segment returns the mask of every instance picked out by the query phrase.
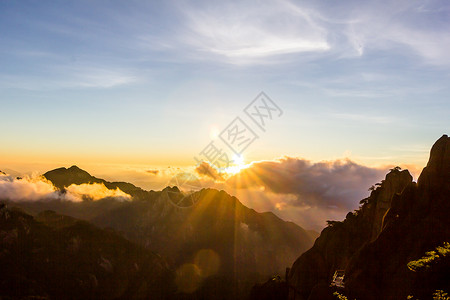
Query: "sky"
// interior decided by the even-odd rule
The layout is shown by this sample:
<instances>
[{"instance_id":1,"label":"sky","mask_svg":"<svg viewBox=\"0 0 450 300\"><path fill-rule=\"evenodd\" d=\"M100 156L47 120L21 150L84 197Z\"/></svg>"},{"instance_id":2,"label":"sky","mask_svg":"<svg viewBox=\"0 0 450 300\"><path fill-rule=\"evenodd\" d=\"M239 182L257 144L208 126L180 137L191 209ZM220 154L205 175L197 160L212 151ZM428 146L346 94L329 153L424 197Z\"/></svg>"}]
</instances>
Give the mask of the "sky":
<instances>
[{"instance_id":1,"label":"sky","mask_svg":"<svg viewBox=\"0 0 450 300\"><path fill-rule=\"evenodd\" d=\"M196 156L238 117L254 130L258 138L245 149L240 158L244 163L274 161L282 165L289 158L334 166L339 161L383 171L394 165L406 166L417 176L426 163L431 145L450 128L449 82L450 74L450 3L446 1L341 1L333 3L322 1L6 1L0 1L0 113L2 128L0 132L0 169L22 172L43 172L55 167L77 165L107 179L129 180L147 188L155 187L151 171L167 172L167 168L194 168ZM262 131L249 119L243 110L263 91L281 110Z\"/></svg>"}]
</instances>

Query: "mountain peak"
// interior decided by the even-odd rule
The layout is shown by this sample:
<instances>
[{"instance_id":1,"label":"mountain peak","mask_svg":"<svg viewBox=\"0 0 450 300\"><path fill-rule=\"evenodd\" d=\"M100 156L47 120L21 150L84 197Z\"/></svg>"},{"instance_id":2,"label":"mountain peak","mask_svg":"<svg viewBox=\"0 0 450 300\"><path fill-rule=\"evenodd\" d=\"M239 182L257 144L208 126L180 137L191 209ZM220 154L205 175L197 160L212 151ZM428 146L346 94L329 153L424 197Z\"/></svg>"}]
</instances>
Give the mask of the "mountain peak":
<instances>
[{"instance_id":1,"label":"mountain peak","mask_svg":"<svg viewBox=\"0 0 450 300\"><path fill-rule=\"evenodd\" d=\"M66 170L77 171L85 171L83 170L77 166L76 165L72 165L71 167Z\"/></svg>"},{"instance_id":2,"label":"mountain peak","mask_svg":"<svg viewBox=\"0 0 450 300\"><path fill-rule=\"evenodd\" d=\"M418 185L420 189L424 190L434 191L439 189L445 186L450 190L450 138L445 134L435 142L431 149L430 153L430 157L426 167L423 170L418 180Z\"/></svg>"},{"instance_id":3,"label":"mountain peak","mask_svg":"<svg viewBox=\"0 0 450 300\"><path fill-rule=\"evenodd\" d=\"M47 175L45 174L50 174L54 173L61 174L73 174L82 173L83 175L87 175L91 176L88 172L82 169L75 165L72 166L68 168L62 167L49 171L44 174L45 177Z\"/></svg>"},{"instance_id":4,"label":"mountain peak","mask_svg":"<svg viewBox=\"0 0 450 300\"><path fill-rule=\"evenodd\" d=\"M92 184L96 183L105 185L106 188L114 190L118 188L124 192L134 197L145 197L148 192L130 183L124 182L110 182L100 178L91 175L86 171L82 169L75 165L68 168L63 167L46 172L43 176L47 179L51 181L57 188L62 189L71 185L74 184L78 185L83 184Z\"/></svg>"},{"instance_id":5,"label":"mountain peak","mask_svg":"<svg viewBox=\"0 0 450 300\"><path fill-rule=\"evenodd\" d=\"M172 186L174 187L168 186L166 187L161 191L166 192L177 193L181 193L181 192L177 186Z\"/></svg>"},{"instance_id":6,"label":"mountain peak","mask_svg":"<svg viewBox=\"0 0 450 300\"><path fill-rule=\"evenodd\" d=\"M427 167L431 166L433 167L437 165L441 165L444 167L449 165L450 163L450 138L445 134L440 138L438 139L432 147L431 151L430 152L430 158Z\"/></svg>"},{"instance_id":7,"label":"mountain peak","mask_svg":"<svg viewBox=\"0 0 450 300\"><path fill-rule=\"evenodd\" d=\"M61 189L68 186L72 184L95 183L101 183L102 181L92 176L87 172L74 165L69 168L64 167L56 169L46 172L43 176L47 179L51 181L57 187Z\"/></svg>"}]
</instances>

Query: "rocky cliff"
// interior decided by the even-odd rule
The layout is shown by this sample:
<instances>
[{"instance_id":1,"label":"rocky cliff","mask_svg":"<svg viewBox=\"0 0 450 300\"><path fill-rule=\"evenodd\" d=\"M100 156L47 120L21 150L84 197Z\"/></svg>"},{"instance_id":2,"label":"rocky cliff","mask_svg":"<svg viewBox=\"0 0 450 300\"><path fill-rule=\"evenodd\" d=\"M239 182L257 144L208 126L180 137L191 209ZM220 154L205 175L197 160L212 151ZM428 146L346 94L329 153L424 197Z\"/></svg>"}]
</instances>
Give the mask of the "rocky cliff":
<instances>
[{"instance_id":1,"label":"rocky cliff","mask_svg":"<svg viewBox=\"0 0 450 300\"><path fill-rule=\"evenodd\" d=\"M420 259L428 252L432 251L450 241L450 138L444 134L434 145L431 150L429 162L422 172L417 183L410 183L401 195L397 195L393 198L391 207L384 219L382 231L376 240L365 245L352 259L346 271L346 278L345 283L348 294L359 299L404 299L409 295L422 299L430 299L435 290L450 290L450 266L447 259L439 258L440 262L435 268L428 266L422 271L414 270L408 267L409 262Z\"/></svg>"},{"instance_id":2,"label":"rocky cliff","mask_svg":"<svg viewBox=\"0 0 450 300\"><path fill-rule=\"evenodd\" d=\"M423 299L431 296L433 290L449 287L441 282L446 274L422 275L407 268L408 261L420 258L427 252L450 240L449 222L450 184L450 139L445 135L436 142L431 151L429 161L416 184L409 173L396 168L392 170L381 183L376 185L368 198L361 201L362 206L357 211L348 214L344 222L329 222L329 226L324 229L312 248L297 259L288 275L289 299L315 299L318 287L327 287L330 283L335 270L345 270L345 292L353 298L362 299L405 299L409 295L415 295Z\"/></svg>"},{"instance_id":3,"label":"rocky cliff","mask_svg":"<svg viewBox=\"0 0 450 300\"><path fill-rule=\"evenodd\" d=\"M335 271L346 268L351 258L359 248L372 239L381 229L383 216L390 207L392 198L396 193L400 193L413 179L407 170L401 171L394 168L386 177L378 187L373 190L368 198L361 201L363 205L357 211L348 213L344 221L340 222L334 221L330 221L328 227L324 229L312 248L297 259L291 269L288 279L291 290L290 299L307 299L315 286L319 284L325 285L329 284Z\"/></svg>"}]
</instances>

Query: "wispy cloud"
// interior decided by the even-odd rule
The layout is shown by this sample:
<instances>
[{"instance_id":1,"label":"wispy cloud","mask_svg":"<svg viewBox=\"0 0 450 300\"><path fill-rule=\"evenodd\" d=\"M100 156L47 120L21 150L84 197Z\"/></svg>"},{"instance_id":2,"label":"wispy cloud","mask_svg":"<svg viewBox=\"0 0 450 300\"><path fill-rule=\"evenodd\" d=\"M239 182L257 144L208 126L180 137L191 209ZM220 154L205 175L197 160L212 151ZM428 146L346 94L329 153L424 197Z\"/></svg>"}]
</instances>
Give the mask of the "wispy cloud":
<instances>
[{"instance_id":1,"label":"wispy cloud","mask_svg":"<svg viewBox=\"0 0 450 300\"><path fill-rule=\"evenodd\" d=\"M104 67L72 66L64 66L54 65L50 67L45 67L35 74L20 75L0 74L1 83L0 88L17 88L33 90L54 90L72 88L97 88L101 89L106 88L111 88L135 83L138 79L136 75L131 75L131 72L123 70Z\"/></svg>"},{"instance_id":2,"label":"wispy cloud","mask_svg":"<svg viewBox=\"0 0 450 300\"><path fill-rule=\"evenodd\" d=\"M66 82L67 86L79 87L102 88L107 88L129 84L134 82L138 79L135 76L127 74L128 73L118 70L113 70L105 68L98 68L78 67L74 67L71 71L67 72L72 75Z\"/></svg>"},{"instance_id":3,"label":"wispy cloud","mask_svg":"<svg viewBox=\"0 0 450 300\"><path fill-rule=\"evenodd\" d=\"M147 170L146 173L153 175L158 175L160 171L160 170L155 169L153 170Z\"/></svg>"},{"instance_id":4,"label":"wispy cloud","mask_svg":"<svg viewBox=\"0 0 450 300\"><path fill-rule=\"evenodd\" d=\"M264 58L286 54L310 52L326 52L330 47L326 39L326 31L319 26L307 13L298 8L293 10L289 2L263 2L256 6L251 2L233 2L235 3L223 2L214 5L206 4L197 7L187 6L180 7L180 11L184 17L187 30L182 32L181 42L200 53L221 56L229 62L234 63L259 62Z\"/></svg>"},{"instance_id":5,"label":"wispy cloud","mask_svg":"<svg viewBox=\"0 0 450 300\"><path fill-rule=\"evenodd\" d=\"M349 10L345 18L357 20L343 27L341 33L360 57L367 51L376 52L393 52L400 56L416 56L421 57L423 62L436 65L450 64L450 55L447 50L450 45L450 38L448 34L450 26L445 20L448 16L448 3L441 1L428 1L424 4L410 1L395 1L387 3L371 2L366 2L355 9ZM423 7L427 6L434 9L427 10Z\"/></svg>"},{"instance_id":6,"label":"wispy cloud","mask_svg":"<svg viewBox=\"0 0 450 300\"><path fill-rule=\"evenodd\" d=\"M381 116L364 114L358 113L360 114L344 113L334 113L330 115L335 118L352 121L360 122L364 122L380 124L386 124L391 123L395 120L393 118L386 116Z\"/></svg>"},{"instance_id":7,"label":"wispy cloud","mask_svg":"<svg viewBox=\"0 0 450 300\"><path fill-rule=\"evenodd\" d=\"M60 6L44 11L45 18L33 16L26 19L26 25L45 39L50 39L56 43L52 47L49 43L30 45L22 42L11 48L37 59L44 59L46 51L58 55L79 54L96 60L98 68L90 72L80 72L82 78L75 76L71 78L72 84L82 87L109 87L127 84L134 81L139 74L131 74L118 70L117 61L126 61L129 67L137 61L141 62L137 69L144 70L153 62L184 62L227 63L251 66L263 64L342 59L363 59L369 55L412 57L413 63L427 63L435 65L449 65L450 57L447 50L450 45L448 14L450 5L443 1L428 1L419 3L408 1L392 1L380 3L371 1L356 4L350 1L342 1L331 6L324 5L319 2L299 2L284 0L254 2L245 0L215 2L207 1L191 2L169 1L163 4L135 3L124 12L115 7L106 10L99 5L92 5L92 11L100 17L94 19L91 14L74 14ZM65 42L74 45L74 50L66 48ZM418 62L413 59L418 57L422 59ZM105 60L104 53L110 58Z\"/></svg>"},{"instance_id":8,"label":"wispy cloud","mask_svg":"<svg viewBox=\"0 0 450 300\"><path fill-rule=\"evenodd\" d=\"M283 0L268 2L260 2L256 5L250 1L239 1L214 3L202 2L198 5L177 4L180 17L177 33L164 39L151 39L167 49L184 49L182 56L200 59L208 59L236 64L256 64L267 63L272 59L279 61L281 56L289 57L285 62L299 59L295 54L316 53L309 59L316 60L322 57L349 58L360 58L369 53L393 52L399 55L417 56L422 58L423 62L437 65L450 63L450 56L447 50L450 46L449 25L446 21L434 22L438 18L443 18L448 12L448 4L437 1L430 1L425 4L408 1L394 1L386 3L368 2L360 3L356 8L352 2L341 2L331 7L325 7L318 3L299 3Z\"/></svg>"}]
</instances>

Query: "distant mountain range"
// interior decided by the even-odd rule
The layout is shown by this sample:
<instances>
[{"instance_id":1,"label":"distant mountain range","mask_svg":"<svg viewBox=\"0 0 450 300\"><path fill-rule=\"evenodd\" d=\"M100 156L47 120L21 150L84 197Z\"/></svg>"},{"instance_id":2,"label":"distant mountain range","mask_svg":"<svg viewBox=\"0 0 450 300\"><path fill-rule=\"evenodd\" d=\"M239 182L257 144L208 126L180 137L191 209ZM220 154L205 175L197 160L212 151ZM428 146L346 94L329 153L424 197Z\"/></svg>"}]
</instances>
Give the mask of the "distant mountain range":
<instances>
[{"instance_id":1,"label":"distant mountain range","mask_svg":"<svg viewBox=\"0 0 450 300\"><path fill-rule=\"evenodd\" d=\"M444 134L432 147L429 161L416 184L408 171L395 167L388 173L383 181L374 185L369 197L361 200L359 209L348 213L344 221L330 221L319 237L290 222L285 222L271 213L259 213L241 204L238 199L218 190L205 189L189 194L182 193L177 187L168 187L161 191L147 191L126 182L109 182L95 177L75 166L53 170L43 175L59 189L62 198L72 184L90 184L99 183L112 190L118 189L132 196L131 200L125 201L109 197L95 201L87 199L77 202L60 199L44 199L37 201L1 202L0 210L0 298L11 299L186 299L269 299L309 300L344 299L446 299L445 292L450 292L450 138ZM263 284L253 285L277 274Z\"/></svg>"},{"instance_id":2,"label":"distant mountain range","mask_svg":"<svg viewBox=\"0 0 450 300\"><path fill-rule=\"evenodd\" d=\"M193 293L186 293L185 297L199 297L206 294L208 299L231 299L244 298L254 283L266 279L270 276L284 271L298 256L312 246L317 234L311 231L307 231L292 222L285 222L272 213L259 213L241 204L238 199L222 191L211 189L204 189L187 196L176 187L168 187L161 191L146 191L129 183L121 182L109 182L92 176L87 172L75 166L68 168L60 168L48 172L43 175L64 193L66 188L73 184L89 184L98 183L103 184L109 189L119 189L133 197L131 201L119 201L109 198L93 201L88 200L79 202L45 199L33 202L8 203L18 207L35 216L35 222L43 222L41 211L48 211L86 221L100 228L110 228L128 240L153 252L160 254L173 270L181 272L185 265L192 266L200 253L212 253L213 258L218 260L215 272L207 276L198 276L198 286ZM195 204L190 206L176 205L179 199L190 200ZM177 286L183 292L185 288Z\"/></svg>"}]
</instances>

